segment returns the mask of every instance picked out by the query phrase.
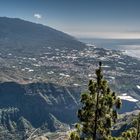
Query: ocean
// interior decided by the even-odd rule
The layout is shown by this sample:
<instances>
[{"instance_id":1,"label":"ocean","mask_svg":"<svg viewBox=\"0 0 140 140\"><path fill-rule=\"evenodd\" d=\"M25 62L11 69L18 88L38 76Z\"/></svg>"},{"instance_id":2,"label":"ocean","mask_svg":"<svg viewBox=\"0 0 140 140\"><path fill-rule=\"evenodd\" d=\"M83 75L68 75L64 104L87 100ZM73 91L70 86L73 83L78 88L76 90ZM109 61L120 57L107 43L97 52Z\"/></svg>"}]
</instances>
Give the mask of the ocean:
<instances>
[{"instance_id":1,"label":"ocean","mask_svg":"<svg viewBox=\"0 0 140 140\"><path fill-rule=\"evenodd\" d=\"M140 39L107 39L91 38L82 38L78 39L82 42L83 42L87 44L91 44L96 46L96 47L108 49L115 50L121 50L126 54L133 57L140 58Z\"/></svg>"}]
</instances>

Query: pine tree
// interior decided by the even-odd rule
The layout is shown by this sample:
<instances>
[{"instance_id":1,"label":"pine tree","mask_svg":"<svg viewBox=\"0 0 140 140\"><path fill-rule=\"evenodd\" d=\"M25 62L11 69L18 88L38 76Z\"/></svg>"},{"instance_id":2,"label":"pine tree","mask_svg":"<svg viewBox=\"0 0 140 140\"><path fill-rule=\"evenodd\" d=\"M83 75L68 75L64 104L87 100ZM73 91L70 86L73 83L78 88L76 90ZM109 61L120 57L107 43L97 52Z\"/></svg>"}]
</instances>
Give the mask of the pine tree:
<instances>
[{"instance_id":1,"label":"pine tree","mask_svg":"<svg viewBox=\"0 0 140 140\"><path fill-rule=\"evenodd\" d=\"M122 137L124 137L121 139L125 138L123 139L136 140L140 140L140 112L137 117L137 118L134 119L132 123L132 127L128 130L127 131L122 133Z\"/></svg>"},{"instance_id":2,"label":"pine tree","mask_svg":"<svg viewBox=\"0 0 140 140\"><path fill-rule=\"evenodd\" d=\"M76 140L80 139L78 140L99 140L97 139L104 140L109 139L110 133L110 128L112 127L112 123L116 121L117 117L117 108L118 110L121 106L121 101L120 99L116 97L116 93L111 91L107 82L104 78L102 72L102 64L100 61L99 66L99 67L96 71L96 79L95 81L91 80L89 81L88 90L89 90L87 93L83 93L81 96L81 101L82 105L81 109L78 110L78 114L79 122L76 126L76 131L70 134L72 135L76 135L77 137L77 139Z\"/></svg>"}]
</instances>

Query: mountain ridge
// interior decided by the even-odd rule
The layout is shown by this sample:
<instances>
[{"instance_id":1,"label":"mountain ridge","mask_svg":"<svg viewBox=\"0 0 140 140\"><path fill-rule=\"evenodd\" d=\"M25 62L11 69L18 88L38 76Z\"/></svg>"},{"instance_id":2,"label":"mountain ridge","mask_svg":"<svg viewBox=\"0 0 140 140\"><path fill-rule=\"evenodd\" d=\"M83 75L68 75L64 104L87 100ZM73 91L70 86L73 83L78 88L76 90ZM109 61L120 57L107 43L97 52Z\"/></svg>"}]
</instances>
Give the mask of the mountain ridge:
<instances>
[{"instance_id":1,"label":"mountain ridge","mask_svg":"<svg viewBox=\"0 0 140 140\"><path fill-rule=\"evenodd\" d=\"M81 42L76 40L75 38L65 33L52 28L41 24L38 24L20 19L18 18L14 18L0 17L0 51L4 51L5 48L7 52L8 51L11 52L18 51L17 54L26 53L31 53L35 54L44 51L46 47L59 48L66 48L70 49L75 48L80 49L86 46Z\"/></svg>"}]
</instances>

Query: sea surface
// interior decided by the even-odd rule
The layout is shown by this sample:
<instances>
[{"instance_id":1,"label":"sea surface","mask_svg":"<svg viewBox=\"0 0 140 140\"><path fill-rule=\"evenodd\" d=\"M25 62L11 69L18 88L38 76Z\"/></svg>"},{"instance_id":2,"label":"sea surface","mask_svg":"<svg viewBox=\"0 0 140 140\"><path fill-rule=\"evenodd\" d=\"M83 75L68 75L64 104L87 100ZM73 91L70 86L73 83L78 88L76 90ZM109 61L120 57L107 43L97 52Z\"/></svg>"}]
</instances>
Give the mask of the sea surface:
<instances>
[{"instance_id":1,"label":"sea surface","mask_svg":"<svg viewBox=\"0 0 140 140\"><path fill-rule=\"evenodd\" d=\"M91 44L96 46L96 47L108 49L115 50L121 50L126 54L130 56L135 57L140 59L140 39L106 39L90 38L81 38L79 39L82 43L83 42L87 44Z\"/></svg>"}]
</instances>

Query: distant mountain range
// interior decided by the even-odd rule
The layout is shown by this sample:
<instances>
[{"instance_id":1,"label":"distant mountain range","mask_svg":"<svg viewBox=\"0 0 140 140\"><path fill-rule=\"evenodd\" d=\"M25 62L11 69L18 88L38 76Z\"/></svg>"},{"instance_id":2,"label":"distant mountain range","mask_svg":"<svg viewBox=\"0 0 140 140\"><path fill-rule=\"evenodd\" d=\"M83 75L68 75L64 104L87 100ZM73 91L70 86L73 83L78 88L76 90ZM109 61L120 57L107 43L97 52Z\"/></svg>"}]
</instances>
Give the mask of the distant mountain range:
<instances>
[{"instance_id":1,"label":"distant mountain range","mask_svg":"<svg viewBox=\"0 0 140 140\"><path fill-rule=\"evenodd\" d=\"M95 70L99 61L103 61L103 68L105 77L109 82L111 88L120 94L124 93L140 101L140 95L139 91L140 81L139 74L140 76L140 62L138 59L125 55L121 51L113 50L108 50L101 48L96 48L96 46L88 46L72 37L64 33L43 25L33 23L19 19L1 17L0 20L0 90L0 140L25 140L31 136L37 135L39 136L47 132L57 132L68 131L70 127L77 121L76 113L79 106L81 91L86 91L89 78L90 79L95 79ZM132 111L139 108L140 106L139 102L132 102L125 100L122 102L126 105L119 111L123 113L128 111Z\"/></svg>"},{"instance_id":2,"label":"distant mountain range","mask_svg":"<svg viewBox=\"0 0 140 140\"><path fill-rule=\"evenodd\" d=\"M72 50L74 49L79 50L84 48L85 44L78 41L73 37L64 33L43 25L30 22L15 18L0 17L0 64L1 62L0 71L1 79L2 83L0 83L0 140L8 140L10 139L15 140L27 139L37 128L38 133L46 132L59 130L60 131L68 130L70 124L74 123L77 118L76 115L78 104L77 98L80 94L80 90L73 88L64 87L49 83L41 83L21 84L13 82L20 77L26 78L23 74L22 70L15 69L17 65L26 68L26 64L19 64L20 62L19 58L23 58L21 61L26 57L32 59L32 57L36 57L33 59L38 59L40 55L48 52L48 48L55 49L68 50ZM12 82L5 82L10 80ZM10 59L9 56L13 56ZM30 63L28 66L32 65Z\"/></svg>"},{"instance_id":3,"label":"distant mountain range","mask_svg":"<svg viewBox=\"0 0 140 140\"><path fill-rule=\"evenodd\" d=\"M85 47L84 43L82 43L78 41L73 37L64 33L54 29L47 26L44 26L40 24L37 24L19 19L15 18L0 17L0 51L8 51L21 54L26 53L31 53L35 54L40 52L44 52L46 47L59 48L78 49Z\"/></svg>"}]
</instances>

